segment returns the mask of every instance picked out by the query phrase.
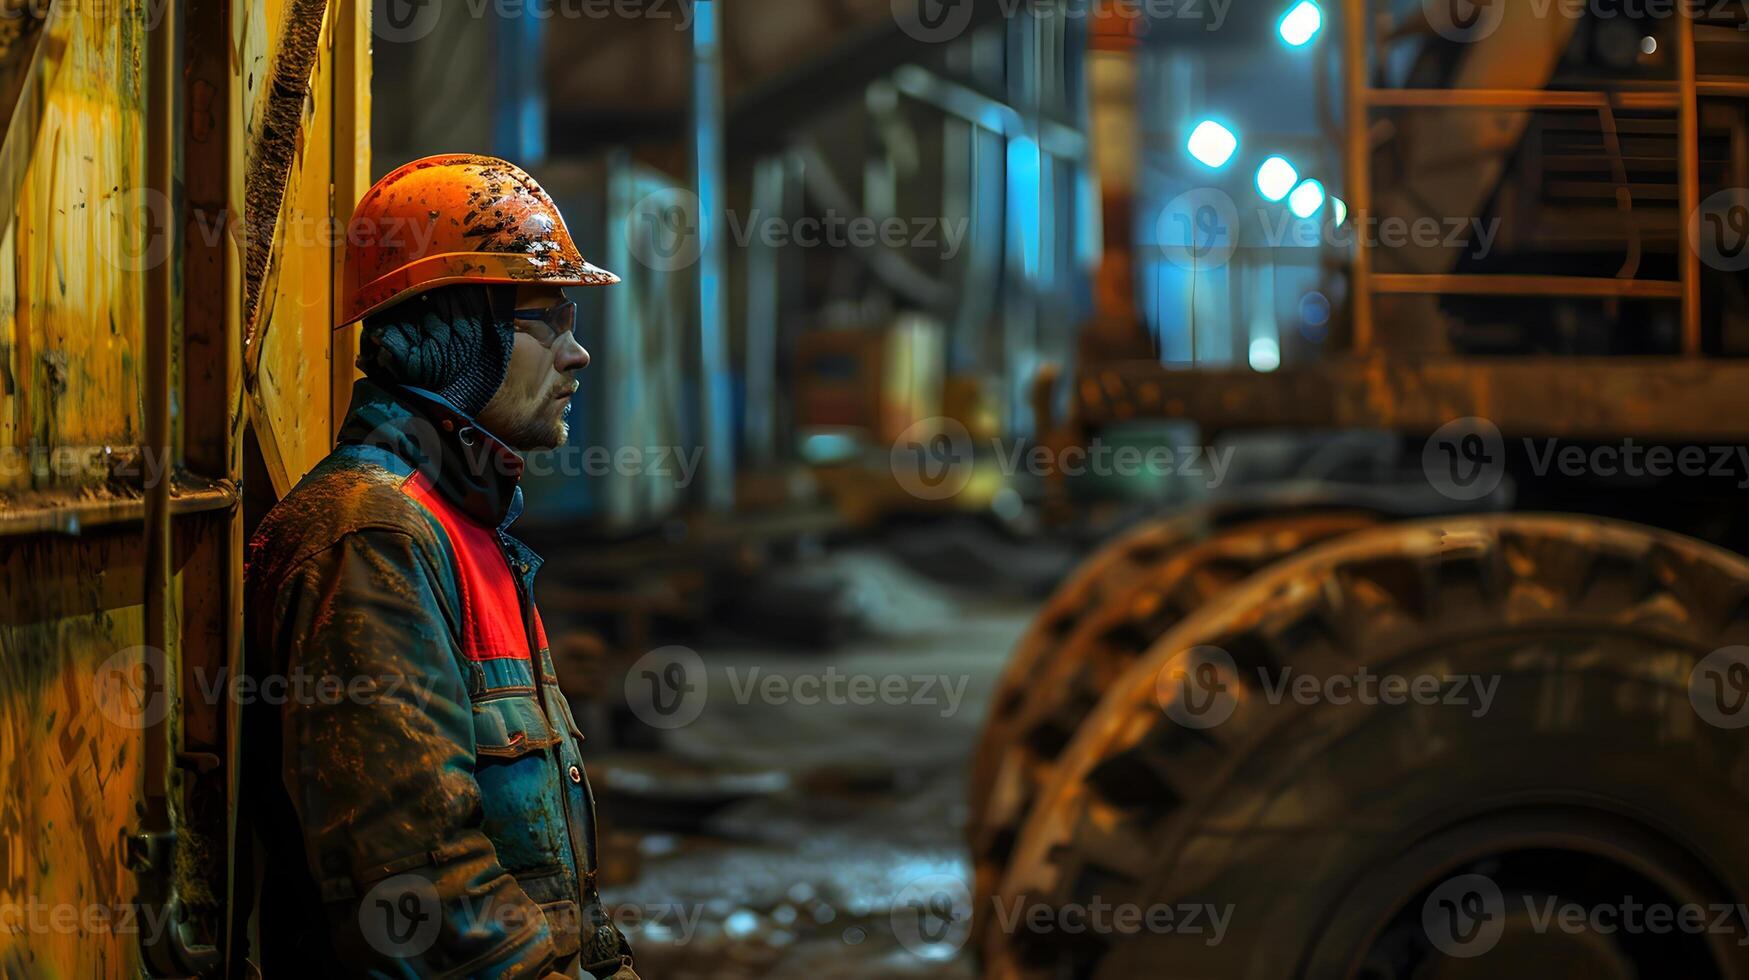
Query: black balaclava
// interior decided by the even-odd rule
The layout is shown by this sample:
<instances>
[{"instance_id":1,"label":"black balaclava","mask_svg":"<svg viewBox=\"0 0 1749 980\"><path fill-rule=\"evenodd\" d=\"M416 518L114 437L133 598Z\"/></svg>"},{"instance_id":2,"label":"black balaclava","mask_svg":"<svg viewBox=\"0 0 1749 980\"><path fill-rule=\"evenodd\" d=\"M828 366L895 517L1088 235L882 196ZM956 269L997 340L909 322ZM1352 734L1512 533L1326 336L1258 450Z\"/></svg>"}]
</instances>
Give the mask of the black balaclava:
<instances>
[{"instance_id":1,"label":"black balaclava","mask_svg":"<svg viewBox=\"0 0 1749 980\"><path fill-rule=\"evenodd\" d=\"M358 365L371 380L388 387L405 386L421 388L442 396L469 418L476 418L500 387L507 373L515 338L512 318L516 287L463 284L440 287L381 310L365 319Z\"/></svg>"}]
</instances>

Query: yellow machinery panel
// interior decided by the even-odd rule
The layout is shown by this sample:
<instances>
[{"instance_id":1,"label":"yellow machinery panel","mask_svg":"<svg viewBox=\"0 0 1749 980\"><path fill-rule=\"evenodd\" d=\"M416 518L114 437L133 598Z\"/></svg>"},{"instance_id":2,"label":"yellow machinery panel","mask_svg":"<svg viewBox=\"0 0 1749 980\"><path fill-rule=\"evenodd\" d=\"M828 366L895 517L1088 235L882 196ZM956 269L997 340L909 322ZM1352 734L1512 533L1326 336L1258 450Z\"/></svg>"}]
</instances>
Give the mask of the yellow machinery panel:
<instances>
[{"instance_id":1,"label":"yellow machinery panel","mask_svg":"<svg viewBox=\"0 0 1749 980\"><path fill-rule=\"evenodd\" d=\"M103 446L133 448L140 440L143 291L141 271L153 248L163 249L150 228L136 227L150 211L140 193L144 149L139 32L123 30L127 7L107 5L100 16L52 16L34 50L14 53L34 60L0 148L0 189L7 223L0 241L0 330L5 349L4 399L0 399L0 442L8 455L0 471L0 491L79 486L105 474L100 456Z\"/></svg>"},{"instance_id":2,"label":"yellow machinery panel","mask_svg":"<svg viewBox=\"0 0 1749 980\"><path fill-rule=\"evenodd\" d=\"M141 196L144 157L143 18L138 7L107 5L72 17L57 8L11 56L29 61L0 153L0 194L7 227L0 239L0 491L21 532L32 515L52 515L73 495L120 505L130 498L109 488L110 466L142 444L144 269L167 231L140 220L152 210ZM120 976L138 971L139 939L112 921L135 891L123 849L143 793L147 704L131 701L117 674L153 667L143 654L144 596L142 537L121 527L105 527L79 537L10 534L0 540L0 800L0 905L12 920L0 925L0 975L47 977Z\"/></svg>"},{"instance_id":3,"label":"yellow machinery panel","mask_svg":"<svg viewBox=\"0 0 1749 980\"><path fill-rule=\"evenodd\" d=\"M37 5L8 19L0 50L0 428L0 800L0 976L70 978L205 974L237 966L225 906L235 899L236 706L221 691L240 660L243 425L250 424L280 493L326 451L353 369L353 333L329 330L344 223L368 176L368 2L127 1L93 6Z\"/></svg>"},{"instance_id":4,"label":"yellow machinery panel","mask_svg":"<svg viewBox=\"0 0 1749 980\"><path fill-rule=\"evenodd\" d=\"M334 4L326 9L309 74L310 91L319 95L305 102L294 141L274 149L291 154L278 215L251 214L252 228L271 224L277 230L252 316L246 375L250 412L277 495L282 495L327 453L348 399L356 354L356 327L333 333L338 260L348 234L352 208L368 182L368 152L357 152L368 140L368 98L360 102L359 66L367 55L368 5ZM263 144L283 139L271 131L272 91L245 93L250 132ZM265 9L307 18L309 4L267 4ZM296 40L287 38L276 54ZM258 200L252 185L250 207Z\"/></svg>"}]
</instances>

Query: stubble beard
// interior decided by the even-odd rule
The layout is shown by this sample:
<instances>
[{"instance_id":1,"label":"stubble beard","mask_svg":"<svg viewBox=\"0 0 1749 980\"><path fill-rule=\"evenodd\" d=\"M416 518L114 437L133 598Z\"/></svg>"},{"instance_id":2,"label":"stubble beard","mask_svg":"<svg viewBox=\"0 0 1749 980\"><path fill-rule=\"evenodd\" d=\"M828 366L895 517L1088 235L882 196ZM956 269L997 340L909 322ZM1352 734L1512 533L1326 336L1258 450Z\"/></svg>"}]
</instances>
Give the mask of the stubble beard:
<instances>
[{"instance_id":1,"label":"stubble beard","mask_svg":"<svg viewBox=\"0 0 1749 980\"><path fill-rule=\"evenodd\" d=\"M502 413L502 408L494 399L481 414L481 421L492 433L513 449L521 453L556 450L567 443L569 434L568 416L571 406L567 403L563 412L556 419L547 414L552 402L544 399L539 405L530 407L520 418L494 427L493 417Z\"/></svg>"},{"instance_id":2,"label":"stubble beard","mask_svg":"<svg viewBox=\"0 0 1749 980\"><path fill-rule=\"evenodd\" d=\"M568 422L562 418L556 421L531 417L502 437L507 444L519 452L548 451L555 450L567 443L569 434Z\"/></svg>"}]
</instances>

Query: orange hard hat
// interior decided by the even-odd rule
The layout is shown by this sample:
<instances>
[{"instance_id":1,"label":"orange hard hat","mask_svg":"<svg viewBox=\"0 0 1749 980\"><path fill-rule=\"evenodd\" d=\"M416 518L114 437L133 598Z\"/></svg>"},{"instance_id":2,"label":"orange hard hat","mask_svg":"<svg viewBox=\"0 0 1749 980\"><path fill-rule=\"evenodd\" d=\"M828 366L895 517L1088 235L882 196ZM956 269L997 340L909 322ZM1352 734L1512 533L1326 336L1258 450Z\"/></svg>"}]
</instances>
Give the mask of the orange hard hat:
<instances>
[{"instance_id":1,"label":"orange hard hat","mask_svg":"<svg viewBox=\"0 0 1749 980\"><path fill-rule=\"evenodd\" d=\"M347 231L341 318L336 327L348 325L397 302L441 286L462 283L502 284L541 283L562 286L613 285L619 277L586 261L576 247L554 202L529 174L504 160L477 154L442 154L408 162L381 179L361 198Z\"/></svg>"}]
</instances>

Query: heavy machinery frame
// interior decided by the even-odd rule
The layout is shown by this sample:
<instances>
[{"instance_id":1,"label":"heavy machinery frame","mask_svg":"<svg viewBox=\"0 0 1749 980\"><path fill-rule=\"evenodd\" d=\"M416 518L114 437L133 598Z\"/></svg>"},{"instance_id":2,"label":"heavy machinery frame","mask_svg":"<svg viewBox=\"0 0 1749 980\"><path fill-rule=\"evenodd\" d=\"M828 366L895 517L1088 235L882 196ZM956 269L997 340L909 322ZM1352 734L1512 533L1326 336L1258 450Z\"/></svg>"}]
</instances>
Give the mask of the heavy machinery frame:
<instances>
[{"instance_id":1,"label":"heavy machinery frame","mask_svg":"<svg viewBox=\"0 0 1749 980\"><path fill-rule=\"evenodd\" d=\"M1283 544L1278 555L1246 566L1231 556L1259 554L1243 524L1181 533L1211 514L1194 512L1155 521L1106 547L1047 604L998 689L973 778L974 938L991 977L1182 975L1336 977L1422 977L1442 950L1418 914L1423 898L1465 870L1556 894L1576 886L1565 860L1579 854L1613 887L1684 901L1744 894L1749 868L1708 814L1742 814L1749 803L1734 787L1708 784L1707 766L1744 758L1745 739L1689 704L1705 658L1742 640L1749 571L1731 497L1688 480L1632 488L1632 507L1597 500L1609 490L1556 480L1527 486L1540 514L1460 515L1397 524L1386 513L1330 540ZM1400 436L1405 455L1446 427L1482 419L1505 439L1739 445L1749 441L1749 361L1720 355L1703 334L1701 255L1687 228L1676 228L1676 277L1662 280L1503 272L1379 272L1364 234L1339 261L1347 286L1347 329L1309 362L1270 372L1134 360L1087 361L1072 379L1067 424L1053 442L1089 441L1111 427L1162 419L1194 421L1208 442L1259 430L1383 430ZM1676 117L1675 215L1693 221L1701 206L1700 103L1749 96L1749 79L1697 75L1693 5L1675 5L1674 78L1616 90L1374 88L1371 68L1378 27L1367 0L1342 0L1344 186L1350 220L1364 227L1375 211L1373 114L1383 109L1668 112ZM1572 357L1404 350L1380 330L1379 299L1411 296L1661 302L1679 307L1669 354ZM1484 664L1533 694L1488 724L1450 722L1433 711L1285 706L1267 700L1250 674L1289 669L1315 675L1417 662L1441 676ZM991 924L988 910L1218 899L1236 900L1256 931L1220 947L1179 936L1038 930ZM1685 975L1744 976L1742 954L1713 936L1692 947L1560 949L1602 975L1645 975L1650 964ZM1233 723L1202 726L1185 717L1192 677L1208 673L1237 698ZM1667 780L1638 804L1602 761L1633 767L1659 757L1640 779ZM1547 968L1508 956L1474 961L1490 977ZM1274 517L1289 530L1323 519L1284 500ZM1468 757L1503 732L1523 757ZM1332 485L1322 507L1361 500Z\"/></svg>"}]
</instances>

